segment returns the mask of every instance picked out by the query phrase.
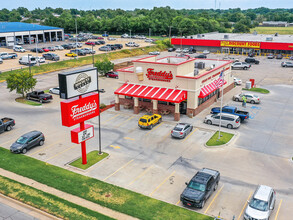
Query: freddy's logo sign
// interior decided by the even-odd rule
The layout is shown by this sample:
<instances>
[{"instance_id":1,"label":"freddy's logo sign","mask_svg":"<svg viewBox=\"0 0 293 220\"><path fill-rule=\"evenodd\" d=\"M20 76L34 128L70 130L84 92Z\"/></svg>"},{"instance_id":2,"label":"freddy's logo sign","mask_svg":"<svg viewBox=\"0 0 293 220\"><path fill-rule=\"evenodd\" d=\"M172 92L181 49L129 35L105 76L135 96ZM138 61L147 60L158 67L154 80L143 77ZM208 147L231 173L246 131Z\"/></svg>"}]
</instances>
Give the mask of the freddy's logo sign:
<instances>
[{"instance_id":1,"label":"freddy's logo sign","mask_svg":"<svg viewBox=\"0 0 293 220\"><path fill-rule=\"evenodd\" d=\"M75 82L73 86L75 90L76 90L81 93L85 93L88 89L89 86L91 82L91 77L84 73L82 73L78 75Z\"/></svg>"},{"instance_id":2,"label":"freddy's logo sign","mask_svg":"<svg viewBox=\"0 0 293 220\"><path fill-rule=\"evenodd\" d=\"M69 116L71 116L73 120L79 119L79 118L87 116L91 114L97 109L97 105L95 101L95 99L93 102L89 102L81 107L80 108L78 104L71 107L72 114Z\"/></svg>"},{"instance_id":3,"label":"freddy's logo sign","mask_svg":"<svg viewBox=\"0 0 293 220\"><path fill-rule=\"evenodd\" d=\"M147 73L146 75L149 80L160 81L170 82L173 78L173 75L171 71L169 71L169 73L165 71L163 71L155 72L153 68L149 68L147 69Z\"/></svg>"}]
</instances>

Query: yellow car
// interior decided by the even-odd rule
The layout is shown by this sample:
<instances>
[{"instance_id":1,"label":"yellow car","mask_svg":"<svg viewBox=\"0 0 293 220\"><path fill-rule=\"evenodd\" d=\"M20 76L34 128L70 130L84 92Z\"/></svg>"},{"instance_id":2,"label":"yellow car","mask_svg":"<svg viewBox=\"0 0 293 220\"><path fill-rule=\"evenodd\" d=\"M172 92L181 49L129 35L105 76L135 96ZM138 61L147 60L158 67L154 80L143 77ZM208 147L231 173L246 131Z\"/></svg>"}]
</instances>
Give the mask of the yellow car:
<instances>
[{"instance_id":1,"label":"yellow car","mask_svg":"<svg viewBox=\"0 0 293 220\"><path fill-rule=\"evenodd\" d=\"M70 53L66 53L65 56L72 57L76 57L78 55L72 52L68 52Z\"/></svg>"},{"instance_id":2,"label":"yellow car","mask_svg":"<svg viewBox=\"0 0 293 220\"><path fill-rule=\"evenodd\" d=\"M154 114L152 115L146 115L142 116L139 120L138 125L140 128L145 128L152 129L154 125L161 123L162 119L162 116L158 114Z\"/></svg>"}]
</instances>

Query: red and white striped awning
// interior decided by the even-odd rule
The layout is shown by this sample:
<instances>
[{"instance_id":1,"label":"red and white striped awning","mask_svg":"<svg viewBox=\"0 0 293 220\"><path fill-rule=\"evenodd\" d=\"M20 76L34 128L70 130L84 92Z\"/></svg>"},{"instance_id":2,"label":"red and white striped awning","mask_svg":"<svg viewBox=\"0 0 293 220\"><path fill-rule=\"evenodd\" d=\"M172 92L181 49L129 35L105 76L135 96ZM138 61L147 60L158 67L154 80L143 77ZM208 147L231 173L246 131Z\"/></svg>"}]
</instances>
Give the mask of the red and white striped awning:
<instances>
[{"instance_id":1,"label":"red and white striped awning","mask_svg":"<svg viewBox=\"0 0 293 220\"><path fill-rule=\"evenodd\" d=\"M179 103L187 99L187 91L182 90L178 89L172 89L156 87L150 86L133 84L129 84L125 83L119 88L114 92L115 94L141 98L155 100L164 101L166 102Z\"/></svg>"},{"instance_id":2,"label":"red and white striped awning","mask_svg":"<svg viewBox=\"0 0 293 220\"><path fill-rule=\"evenodd\" d=\"M202 88L199 96L197 97L201 98L204 98L218 89L217 84L218 86L218 80L219 80L221 79L217 79L215 80L211 83L207 85ZM225 84L228 82L224 81L224 85Z\"/></svg>"}]
</instances>

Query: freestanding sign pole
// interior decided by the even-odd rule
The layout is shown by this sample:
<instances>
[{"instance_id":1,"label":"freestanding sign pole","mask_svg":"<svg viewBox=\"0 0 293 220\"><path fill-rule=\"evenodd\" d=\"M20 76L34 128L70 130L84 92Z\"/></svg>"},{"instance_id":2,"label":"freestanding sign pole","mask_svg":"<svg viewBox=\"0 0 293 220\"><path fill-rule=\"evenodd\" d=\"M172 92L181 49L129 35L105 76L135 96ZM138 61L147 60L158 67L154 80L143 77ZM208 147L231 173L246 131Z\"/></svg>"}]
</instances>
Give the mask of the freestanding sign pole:
<instances>
[{"instance_id":1,"label":"freestanding sign pole","mask_svg":"<svg viewBox=\"0 0 293 220\"><path fill-rule=\"evenodd\" d=\"M86 141L82 141L81 143L82 159L82 164L87 164L87 160L86 149ZM80 123L80 129L82 132L85 128L85 122L83 121L81 122ZM79 96L79 99L82 99L82 96Z\"/></svg>"},{"instance_id":2,"label":"freestanding sign pole","mask_svg":"<svg viewBox=\"0 0 293 220\"><path fill-rule=\"evenodd\" d=\"M219 81L220 79L220 84L222 88L221 103L220 112L220 116L219 129L219 133L218 140L219 140L221 136L220 134L221 130L221 126L222 112L223 95L224 79L224 70L222 70L222 72Z\"/></svg>"}]
</instances>

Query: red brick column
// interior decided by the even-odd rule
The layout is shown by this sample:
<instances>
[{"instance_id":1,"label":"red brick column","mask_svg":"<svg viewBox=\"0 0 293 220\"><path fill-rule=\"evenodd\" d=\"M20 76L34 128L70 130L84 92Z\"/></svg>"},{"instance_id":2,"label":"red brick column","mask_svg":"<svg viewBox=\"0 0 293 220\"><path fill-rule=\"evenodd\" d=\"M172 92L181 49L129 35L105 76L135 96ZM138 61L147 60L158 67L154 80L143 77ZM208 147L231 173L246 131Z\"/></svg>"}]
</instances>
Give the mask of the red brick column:
<instances>
[{"instance_id":1,"label":"red brick column","mask_svg":"<svg viewBox=\"0 0 293 220\"><path fill-rule=\"evenodd\" d=\"M120 103L115 103L115 109L116 111L120 111Z\"/></svg>"},{"instance_id":2,"label":"red brick column","mask_svg":"<svg viewBox=\"0 0 293 220\"><path fill-rule=\"evenodd\" d=\"M139 105L138 98L136 97L134 97L134 114L138 114L139 112Z\"/></svg>"},{"instance_id":3,"label":"red brick column","mask_svg":"<svg viewBox=\"0 0 293 220\"><path fill-rule=\"evenodd\" d=\"M174 113L174 119L175 121L179 121L180 119L180 113Z\"/></svg>"}]
</instances>

